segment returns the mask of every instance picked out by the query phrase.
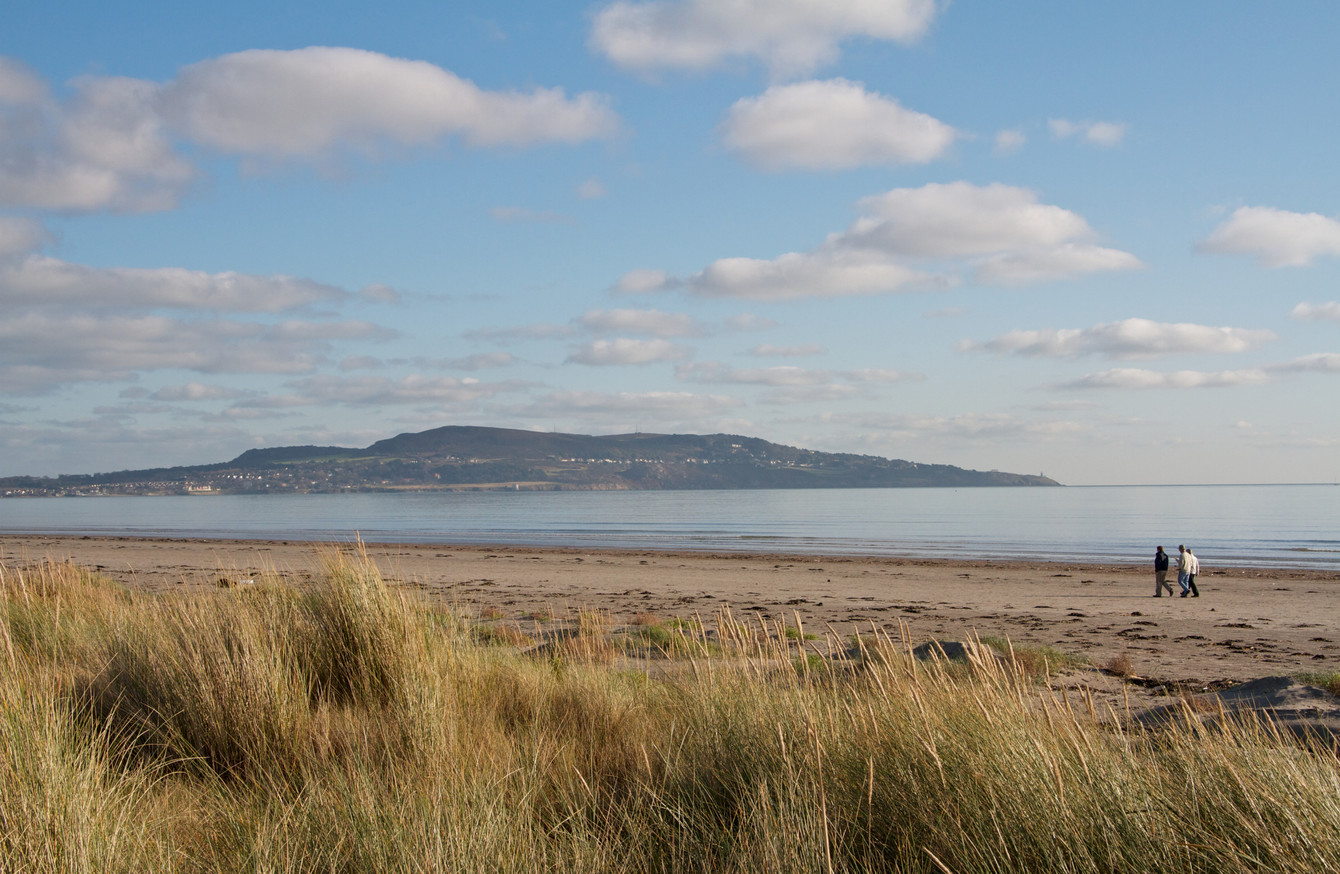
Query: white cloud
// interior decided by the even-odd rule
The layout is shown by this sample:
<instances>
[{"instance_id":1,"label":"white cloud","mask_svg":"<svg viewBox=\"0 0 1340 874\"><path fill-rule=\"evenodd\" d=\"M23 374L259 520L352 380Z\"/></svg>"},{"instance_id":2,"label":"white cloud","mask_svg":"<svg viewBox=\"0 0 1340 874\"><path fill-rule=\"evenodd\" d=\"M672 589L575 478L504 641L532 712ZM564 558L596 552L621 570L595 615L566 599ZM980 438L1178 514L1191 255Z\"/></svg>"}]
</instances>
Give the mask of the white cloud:
<instances>
[{"instance_id":1,"label":"white cloud","mask_svg":"<svg viewBox=\"0 0 1340 874\"><path fill-rule=\"evenodd\" d=\"M1084 242L1096 235L1081 216L1060 207L1039 203L1033 191L999 184L980 187L962 181L910 189L897 189L859 201L863 215L843 232L832 234L813 252L789 253L770 260L738 257L720 259L690 277L674 277L662 271L640 270L624 275L617 288L644 292L680 289L703 297L732 297L769 301L875 294L947 286L957 282L953 275L914 268L906 261L946 259L962 262L981 282L1010 285L1051 280L1104 271L1132 269L1142 265L1133 255Z\"/></svg>"},{"instance_id":2,"label":"white cloud","mask_svg":"<svg viewBox=\"0 0 1340 874\"><path fill-rule=\"evenodd\" d=\"M1276 372L1312 373L1340 373L1340 353L1315 353L1290 360L1281 364L1273 365L1269 369Z\"/></svg>"},{"instance_id":3,"label":"white cloud","mask_svg":"<svg viewBox=\"0 0 1340 874\"><path fill-rule=\"evenodd\" d=\"M1247 254L1257 256L1264 265L1272 267L1309 265L1316 257L1340 255L1340 221L1315 213L1298 213L1267 207L1240 207L1199 245L1201 251L1218 254Z\"/></svg>"},{"instance_id":4,"label":"white cloud","mask_svg":"<svg viewBox=\"0 0 1340 874\"><path fill-rule=\"evenodd\" d=\"M0 56L0 108L31 106L40 104L46 99L48 90L44 81L33 71L16 59Z\"/></svg>"},{"instance_id":5,"label":"white cloud","mask_svg":"<svg viewBox=\"0 0 1340 874\"><path fill-rule=\"evenodd\" d=\"M697 336L705 333L705 327L695 318L687 314L662 312L658 310L630 309L592 310L577 318L577 323L586 330L607 333L631 333L663 338Z\"/></svg>"},{"instance_id":6,"label":"white cloud","mask_svg":"<svg viewBox=\"0 0 1340 874\"><path fill-rule=\"evenodd\" d=\"M111 210L142 211L171 208L196 175L194 167L174 151L167 129L154 109L155 84L131 79L86 77L75 81L75 94L61 105L45 95L45 88L27 88L29 102L5 113L0 105L0 123L8 120L6 136L0 138L0 205L67 211Z\"/></svg>"},{"instance_id":7,"label":"white cloud","mask_svg":"<svg viewBox=\"0 0 1340 874\"><path fill-rule=\"evenodd\" d=\"M314 369L334 341L389 339L387 330L364 322L303 323L290 321L272 325L230 320L190 321L155 315L128 316L102 313L29 311L0 320L0 392L37 393L67 382L96 382L132 379L144 371L172 369L209 373L300 373Z\"/></svg>"},{"instance_id":8,"label":"white cloud","mask_svg":"<svg viewBox=\"0 0 1340 874\"><path fill-rule=\"evenodd\" d=\"M501 352L479 353L461 357L434 361L433 365L449 369L473 371L506 367L516 363L517 359L513 354Z\"/></svg>"},{"instance_id":9,"label":"white cloud","mask_svg":"<svg viewBox=\"0 0 1340 874\"><path fill-rule=\"evenodd\" d=\"M910 43L921 37L937 11L934 0L766 0L655 0L651 2L614 2L598 12L594 19L589 45L621 68L643 71L672 68L703 71L735 58L758 58L777 75L801 74L836 60L842 40L859 37Z\"/></svg>"},{"instance_id":10,"label":"white cloud","mask_svg":"<svg viewBox=\"0 0 1340 874\"><path fill-rule=\"evenodd\" d=\"M0 259L27 254L36 250L49 241L50 235L42 225L34 221L13 217L0 216Z\"/></svg>"},{"instance_id":11,"label":"white cloud","mask_svg":"<svg viewBox=\"0 0 1340 874\"><path fill-rule=\"evenodd\" d=\"M694 295L712 298L735 298L771 302L809 298L829 298L886 293L934 284L935 277L873 253L835 250L806 253L788 253L771 260L737 257L717 260L700 272L681 280L666 281L665 288L682 287Z\"/></svg>"},{"instance_id":12,"label":"white cloud","mask_svg":"<svg viewBox=\"0 0 1340 874\"><path fill-rule=\"evenodd\" d=\"M1072 357L1099 355L1121 359L1197 353L1235 353L1250 350L1277 337L1273 332L1266 330L1208 326L1184 323L1161 323L1139 318L1131 318L1086 329L1053 329L1012 331L986 342L966 342L960 345L963 349L1029 356Z\"/></svg>"},{"instance_id":13,"label":"white cloud","mask_svg":"<svg viewBox=\"0 0 1340 874\"><path fill-rule=\"evenodd\" d=\"M998 285L1020 285L1081 276L1093 273L1137 269L1143 264L1131 254L1119 250L1081 243L1066 243L1055 247L1021 251L993 256L982 262L976 270L976 278L981 282Z\"/></svg>"},{"instance_id":14,"label":"white cloud","mask_svg":"<svg viewBox=\"0 0 1340 874\"><path fill-rule=\"evenodd\" d=\"M1026 135L1018 129L1007 129L997 133L994 140L994 152L999 155L1012 154L1020 150L1027 141Z\"/></svg>"},{"instance_id":15,"label":"white cloud","mask_svg":"<svg viewBox=\"0 0 1340 874\"><path fill-rule=\"evenodd\" d=\"M1116 146L1123 140L1127 130L1127 124L1111 122L1076 122L1060 119L1051 119L1048 124L1053 137L1061 140L1076 136L1091 144L1106 147Z\"/></svg>"},{"instance_id":16,"label":"white cloud","mask_svg":"<svg viewBox=\"0 0 1340 874\"><path fill-rule=\"evenodd\" d=\"M1340 321L1340 302L1332 301L1320 304L1300 303L1294 307L1290 314L1292 318L1304 320L1329 320Z\"/></svg>"},{"instance_id":17,"label":"white cloud","mask_svg":"<svg viewBox=\"0 0 1340 874\"><path fill-rule=\"evenodd\" d=\"M941 156L953 145L957 131L931 116L903 108L897 101L866 90L861 84L841 79L774 86L758 97L738 100L719 129L725 145L749 161L767 169L793 168L831 170L874 164L926 163Z\"/></svg>"},{"instance_id":18,"label":"white cloud","mask_svg":"<svg viewBox=\"0 0 1340 874\"><path fill-rule=\"evenodd\" d=\"M215 400L230 400L245 396L246 392L237 389L194 382L180 385L164 387L152 393L149 397L154 400L166 402L200 401Z\"/></svg>"},{"instance_id":19,"label":"white cloud","mask_svg":"<svg viewBox=\"0 0 1340 874\"><path fill-rule=\"evenodd\" d=\"M312 47L290 51L250 50L203 61L183 69L175 81L164 88L159 100L164 116L193 141L226 152L281 158L314 156L341 147L375 149L384 142L418 146L457 134L473 145L531 145L542 142L577 142L614 135L620 125L604 97L587 92L569 100L561 89L536 89L528 93L484 91L471 82L428 62L395 58L369 51L339 47Z\"/></svg>"},{"instance_id":20,"label":"white cloud","mask_svg":"<svg viewBox=\"0 0 1340 874\"><path fill-rule=\"evenodd\" d=\"M687 348L662 339L648 340L619 338L611 340L596 340L574 349L567 358L566 362L598 366L641 365L669 361L678 361L691 357L692 352Z\"/></svg>"},{"instance_id":21,"label":"white cloud","mask_svg":"<svg viewBox=\"0 0 1340 874\"><path fill-rule=\"evenodd\" d=\"M636 269L625 274L618 280L613 290L620 294L638 294L664 290L675 284L677 280L670 276L666 271L653 269Z\"/></svg>"},{"instance_id":22,"label":"white cloud","mask_svg":"<svg viewBox=\"0 0 1340 874\"><path fill-rule=\"evenodd\" d=\"M1186 370L1166 373L1139 369L1115 369L1090 374L1059 386L1066 389L1126 389L1130 390L1159 389L1220 388L1263 384L1269 381L1268 375L1262 370L1244 370L1209 372Z\"/></svg>"},{"instance_id":23,"label":"white cloud","mask_svg":"<svg viewBox=\"0 0 1340 874\"><path fill-rule=\"evenodd\" d=\"M574 143L615 136L621 124L604 96L587 92L570 98L560 89L537 88L527 92L486 91L438 66L351 48L315 47L289 51L251 50L206 60L185 68L166 84L120 77L84 77L75 81L74 96L62 103L52 99L41 81L12 61L0 61L0 205L71 211L146 211L172 208L197 175L194 165L175 149L178 137L227 154L273 159L314 159L356 151L373 158L388 147L424 146L455 136L474 146L527 146L543 143Z\"/></svg>"},{"instance_id":24,"label":"white cloud","mask_svg":"<svg viewBox=\"0 0 1340 874\"><path fill-rule=\"evenodd\" d=\"M959 257L982 256L1022 249L1055 247L1074 240L1092 238L1093 232L1083 217L1061 207L1038 203L1035 192L997 183L982 187L965 182L934 183L915 189L905 188L862 199L858 204L864 214L838 239L843 246L867 248L916 257Z\"/></svg>"},{"instance_id":25,"label":"white cloud","mask_svg":"<svg viewBox=\"0 0 1340 874\"><path fill-rule=\"evenodd\" d=\"M342 301L350 297L349 293L334 287L299 278L284 276L263 276L235 273L211 273L175 268L93 268L33 254L13 263L0 263L0 302L8 306L68 306L86 309L169 308L211 311L279 312L316 304Z\"/></svg>"}]
</instances>

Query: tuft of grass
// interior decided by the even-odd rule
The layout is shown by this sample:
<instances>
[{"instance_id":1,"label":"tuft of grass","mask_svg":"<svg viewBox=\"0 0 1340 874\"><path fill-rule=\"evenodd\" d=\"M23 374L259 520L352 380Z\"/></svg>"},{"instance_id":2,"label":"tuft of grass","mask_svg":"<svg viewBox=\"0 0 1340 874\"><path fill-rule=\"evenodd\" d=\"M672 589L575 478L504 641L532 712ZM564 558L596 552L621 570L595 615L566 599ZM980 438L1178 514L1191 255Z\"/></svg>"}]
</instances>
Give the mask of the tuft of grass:
<instances>
[{"instance_id":1,"label":"tuft of grass","mask_svg":"<svg viewBox=\"0 0 1340 874\"><path fill-rule=\"evenodd\" d=\"M488 645L515 647L526 647L533 646L535 642L533 638L525 633L517 626L513 624L499 624L488 626L476 626L473 630L473 634L476 640Z\"/></svg>"},{"instance_id":2,"label":"tuft of grass","mask_svg":"<svg viewBox=\"0 0 1340 874\"><path fill-rule=\"evenodd\" d=\"M1123 652L1113 656L1103 663L1101 669L1117 677L1126 678L1134 675L1134 665L1133 661L1128 653Z\"/></svg>"},{"instance_id":3,"label":"tuft of grass","mask_svg":"<svg viewBox=\"0 0 1340 874\"><path fill-rule=\"evenodd\" d=\"M1334 695L1340 696L1340 672L1302 672L1295 674L1295 678L1302 682L1322 688Z\"/></svg>"},{"instance_id":4,"label":"tuft of grass","mask_svg":"<svg viewBox=\"0 0 1340 874\"><path fill-rule=\"evenodd\" d=\"M1022 646L1014 644L1006 638L989 636L980 638L980 642L989 646L1001 653L1016 670L1023 675L1035 679L1044 678L1055 671L1081 667L1089 664L1088 660L1082 657L1063 652L1051 646Z\"/></svg>"}]
</instances>

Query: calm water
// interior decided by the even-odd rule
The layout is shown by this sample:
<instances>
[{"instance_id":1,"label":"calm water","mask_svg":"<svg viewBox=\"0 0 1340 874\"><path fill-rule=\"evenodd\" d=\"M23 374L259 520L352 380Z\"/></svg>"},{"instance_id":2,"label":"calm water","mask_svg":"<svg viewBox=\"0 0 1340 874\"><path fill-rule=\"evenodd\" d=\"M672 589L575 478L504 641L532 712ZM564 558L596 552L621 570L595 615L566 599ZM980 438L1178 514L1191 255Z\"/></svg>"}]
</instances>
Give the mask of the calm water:
<instances>
[{"instance_id":1,"label":"calm water","mask_svg":"<svg viewBox=\"0 0 1340 874\"><path fill-rule=\"evenodd\" d=\"M1329 485L1227 486L617 492L469 493L0 499L0 533L46 533L216 538L463 543L785 553L803 553L1146 562L1158 543L1173 551L1180 542L1193 546L1206 564L1340 568L1340 487Z\"/></svg>"}]
</instances>

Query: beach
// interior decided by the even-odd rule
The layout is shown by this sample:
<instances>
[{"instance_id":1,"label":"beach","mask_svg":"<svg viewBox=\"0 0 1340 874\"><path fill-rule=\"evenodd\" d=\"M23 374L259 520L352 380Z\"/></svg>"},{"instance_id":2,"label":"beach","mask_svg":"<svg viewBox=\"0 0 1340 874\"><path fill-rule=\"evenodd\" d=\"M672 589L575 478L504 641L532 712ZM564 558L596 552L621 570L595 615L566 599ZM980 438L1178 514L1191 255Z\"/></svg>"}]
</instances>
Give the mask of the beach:
<instances>
[{"instance_id":1,"label":"beach","mask_svg":"<svg viewBox=\"0 0 1340 874\"><path fill-rule=\"evenodd\" d=\"M843 636L875 626L914 643L979 636L1005 638L1020 646L1048 646L1101 664L1124 655L1137 677L1191 686L1274 675L1340 671L1340 572L1205 567L1197 580L1202 598L1153 597L1152 559L1124 565L706 553L282 541L0 535L0 562L7 575L46 559L70 561L131 587L163 592L187 592L271 577L297 585L317 575L336 551L363 552L392 584L467 614L523 627L587 610L601 611L618 624L642 618L703 617L728 607L738 619L760 614L821 635L829 628Z\"/></svg>"}]
</instances>

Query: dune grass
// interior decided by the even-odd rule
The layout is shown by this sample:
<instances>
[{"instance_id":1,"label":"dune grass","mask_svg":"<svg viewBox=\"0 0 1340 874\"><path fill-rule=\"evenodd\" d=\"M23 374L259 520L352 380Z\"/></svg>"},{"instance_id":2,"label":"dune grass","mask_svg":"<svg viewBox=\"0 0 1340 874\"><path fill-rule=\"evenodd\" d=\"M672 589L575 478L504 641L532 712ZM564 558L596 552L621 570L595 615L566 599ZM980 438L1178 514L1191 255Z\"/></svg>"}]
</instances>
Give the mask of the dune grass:
<instances>
[{"instance_id":1,"label":"dune grass","mask_svg":"<svg viewBox=\"0 0 1340 874\"><path fill-rule=\"evenodd\" d=\"M1329 753L1305 750L1257 724L1207 732L1191 717L1156 733L1129 732L1048 694L1031 664L986 658L965 668L913 662L904 642L866 633L853 650L812 630L729 615L639 626L658 629L655 644L682 669L651 678L611 643L607 618L587 613L537 656L483 638L469 618L409 599L357 555L334 554L320 580L298 591L263 578L254 585L192 595L131 593L72 566L48 561L0 576L0 871L399 872L443 871L726 872L1340 871L1340 767Z\"/></svg>"}]
</instances>

